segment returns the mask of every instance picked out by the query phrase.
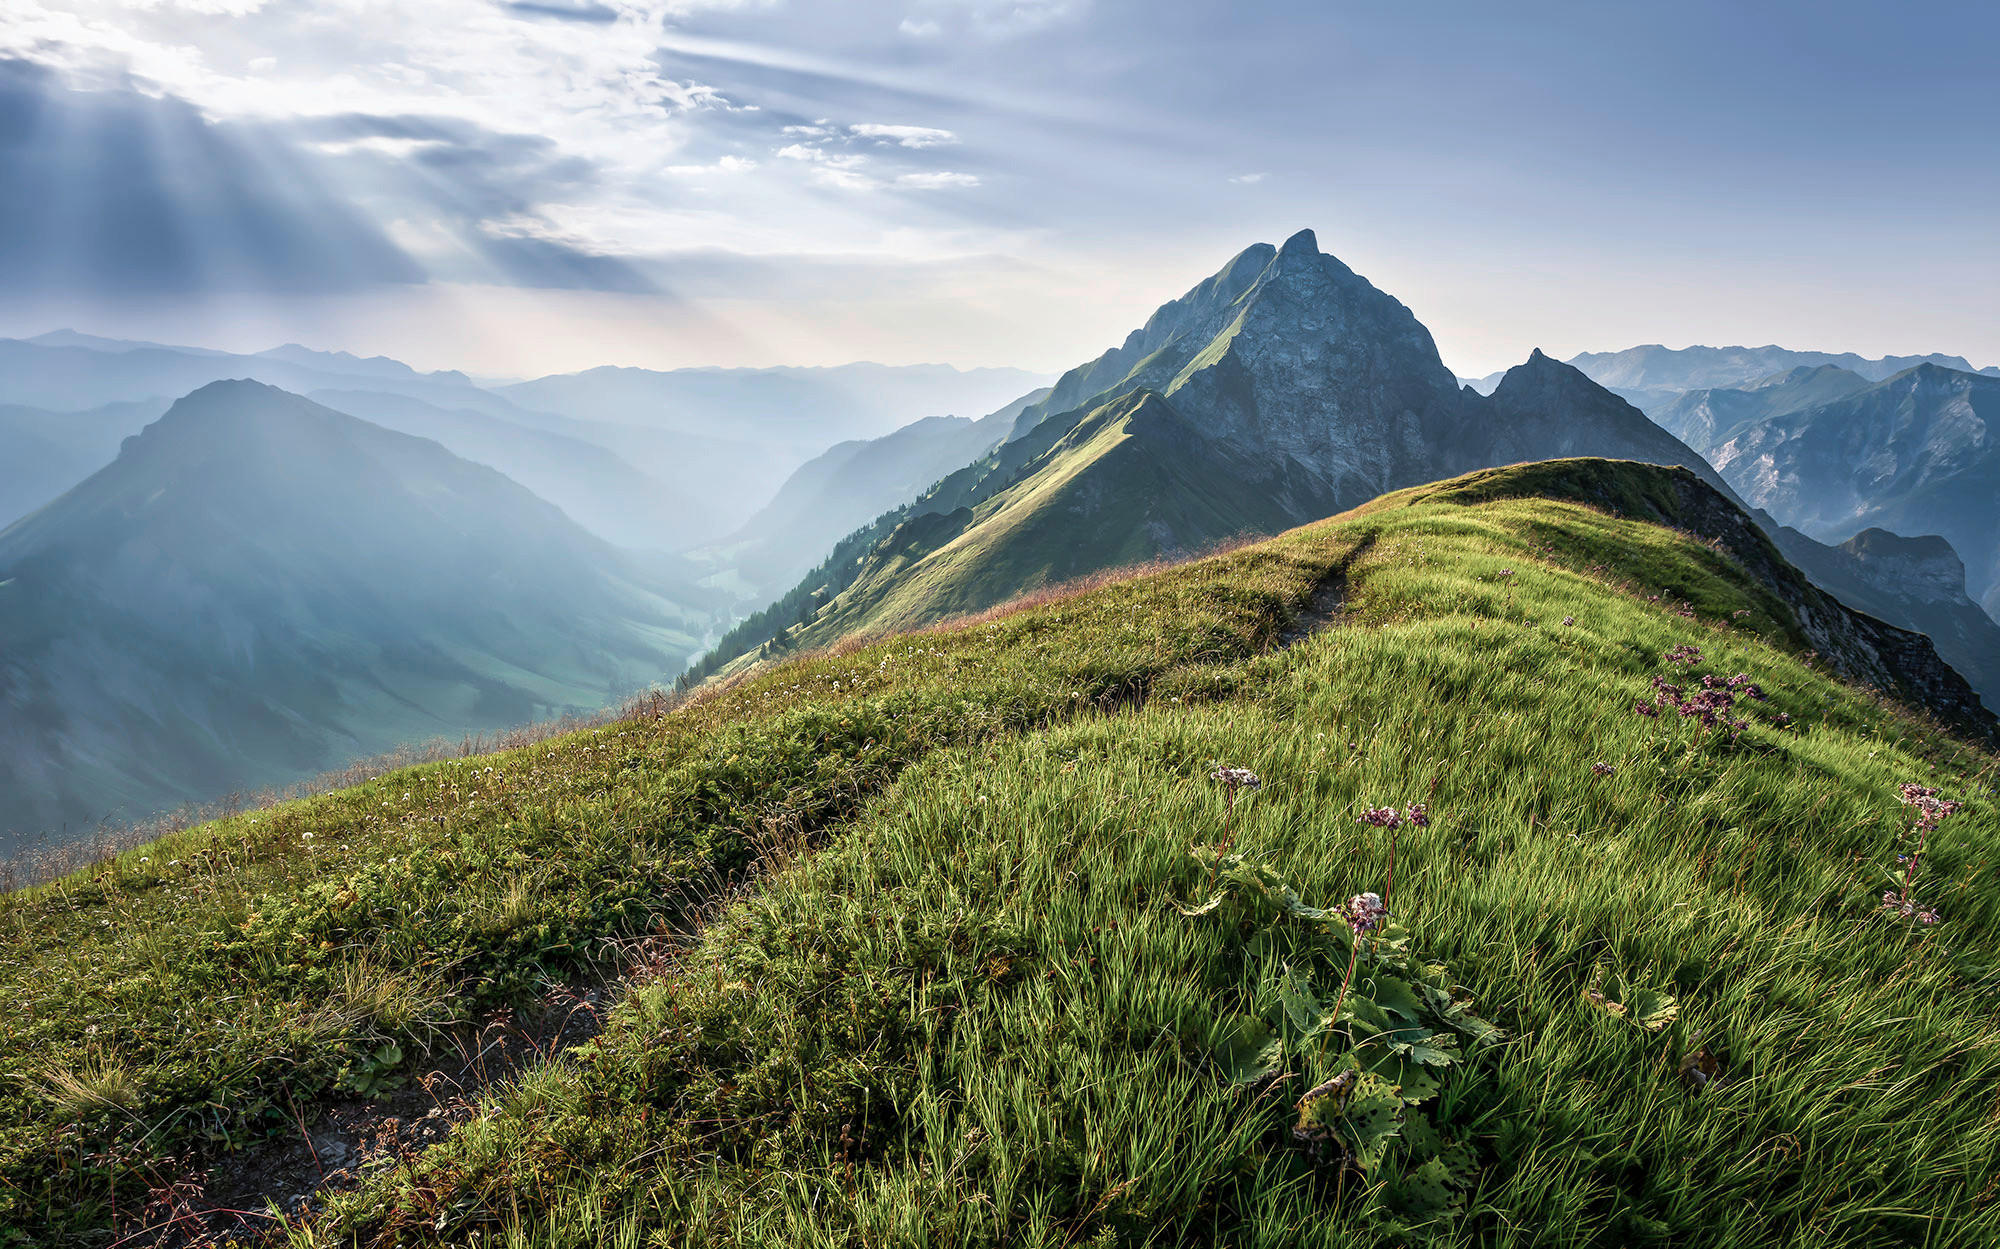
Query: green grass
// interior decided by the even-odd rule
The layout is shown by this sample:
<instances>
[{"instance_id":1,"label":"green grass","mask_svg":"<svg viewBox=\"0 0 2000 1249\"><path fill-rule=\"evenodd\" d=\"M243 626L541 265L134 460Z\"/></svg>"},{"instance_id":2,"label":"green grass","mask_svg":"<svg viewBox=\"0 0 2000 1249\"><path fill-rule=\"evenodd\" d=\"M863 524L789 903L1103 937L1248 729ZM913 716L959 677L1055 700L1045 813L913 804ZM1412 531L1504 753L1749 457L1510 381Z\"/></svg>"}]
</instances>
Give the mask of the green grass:
<instances>
[{"instance_id":1,"label":"green grass","mask_svg":"<svg viewBox=\"0 0 2000 1249\"><path fill-rule=\"evenodd\" d=\"M103 1243L117 1200L141 1196L145 1156L223 1147L277 1131L343 1087L384 1039L416 1054L459 1021L610 964L607 939L681 927L764 847L813 843L719 913L667 973L635 985L596 1042L497 1091L451 1141L374 1178L292 1239L301 1244L1006 1244L1968 1245L2000 1239L2000 901L1991 757L1829 678L1799 653L1778 602L1712 549L1672 532L1547 499L1415 491L1244 550L954 631L917 634L780 666L682 711L483 760L434 766L132 852L104 870L11 898L0 916L0 978L17 1004L0 1026L0 1066L33 1076L0 1089L0 1223L25 1243ZM1356 817L1366 807L1428 803L1431 826L1398 834L1392 906L1418 960L1432 960L1508 1038L1445 1068L1424 1113L1474 1164L1446 1203L1416 1204L1398 1164L1364 1175L1292 1145L1298 1096L1358 1051L1354 1024L1284 1050L1279 1083L1233 1083L1244 1016L1285 1027L1284 985L1301 976L1331 999L1349 948L1325 922L1188 917L1219 871L1197 851L1225 840L1216 764L1255 768L1266 787L1237 811L1233 848L1318 907L1384 885L1392 845ZM1632 713L1671 646L1702 649L1702 671L1751 673L1771 694L1738 739ZM1922 931L1875 912L1905 821L1894 790L1914 779L1971 801L1934 836L1925 880L1945 923ZM1586 996L1605 974L1677 999L1678 1019L1656 1032L1611 1015ZM1343 566L1350 610L1334 627L1284 647L1283 631ZM1721 1077L1696 1094L1678 1072L1697 1049L1717 1056ZM1647 599L1663 590L1693 605L1693 621ZM116 1145L122 1168L79 1164Z\"/></svg>"}]
</instances>

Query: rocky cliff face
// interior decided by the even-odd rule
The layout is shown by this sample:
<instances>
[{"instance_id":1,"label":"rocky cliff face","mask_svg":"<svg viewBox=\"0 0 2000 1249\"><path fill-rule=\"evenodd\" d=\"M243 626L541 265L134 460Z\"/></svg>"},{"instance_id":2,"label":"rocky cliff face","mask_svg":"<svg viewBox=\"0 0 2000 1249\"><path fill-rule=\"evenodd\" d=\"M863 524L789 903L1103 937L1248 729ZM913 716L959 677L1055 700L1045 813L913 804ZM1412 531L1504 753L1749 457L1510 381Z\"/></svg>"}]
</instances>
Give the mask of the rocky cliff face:
<instances>
[{"instance_id":1,"label":"rocky cliff face","mask_svg":"<svg viewBox=\"0 0 2000 1249\"><path fill-rule=\"evenodd\" d=\"M1962 561L1947 541L1936 535L1907 538L1879 529L1866 530L1837 547L1822 544L1759 511L1756 518L1786 557L1821 587L1851 607L1930 637L1938 652L1979 693L1988 708L2000 712L2000 624L1967 595Z\"/></svg>"},{"instance_id":2,"label":"rocky cliff face","mask_svg":"<svg viewBox=\"0 0 2000 1249\"><path fill-rule=\"evenodd\" d=\"M1841 544L1840 549L1854 559L1865 577L1886 592L1925 603L1958 603L1966 600L1966 570L1963 562L1948 541L1937 535L1904 537L1879 528L1868 528Z\"/></svg>"}]
</instances>

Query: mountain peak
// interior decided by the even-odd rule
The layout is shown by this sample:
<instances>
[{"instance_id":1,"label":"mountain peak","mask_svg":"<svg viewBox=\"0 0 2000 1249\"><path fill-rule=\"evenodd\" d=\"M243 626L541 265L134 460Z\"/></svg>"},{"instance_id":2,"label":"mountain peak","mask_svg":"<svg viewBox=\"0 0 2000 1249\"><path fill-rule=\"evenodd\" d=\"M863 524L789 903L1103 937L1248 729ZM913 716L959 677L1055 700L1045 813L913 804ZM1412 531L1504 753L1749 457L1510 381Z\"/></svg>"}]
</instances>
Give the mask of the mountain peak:
<instances>
[{"instance_id":1,"label":"mountain peak","mask_svg":"<svg viewBox=\"0 0 2000 1249\"><path fill-rule=\"evenodd\" d=\"M1281 258L1303 254L1316 256L1320 254L1315 232L1308 228L1299 231L1286 240L1279 251Z\"/></svg>"},{"instance_id":2,"label":"mountain peak","mask_svg":"<svg viewBox=\"0 0 2000 1249\"><path fill-rule=\"evenodd\" d=\"M1537 347L1523 363L1506 371L1494 393L1497 397L1502 390L1517 392L1530 387L1540 390L1554 389L1565 392L1588 392L1595 401L1600 395L1605 399L1615 400L1621 407L1625 403L1601 387L1578 368L1549 356Z\"/></svg>"}]
</instances>

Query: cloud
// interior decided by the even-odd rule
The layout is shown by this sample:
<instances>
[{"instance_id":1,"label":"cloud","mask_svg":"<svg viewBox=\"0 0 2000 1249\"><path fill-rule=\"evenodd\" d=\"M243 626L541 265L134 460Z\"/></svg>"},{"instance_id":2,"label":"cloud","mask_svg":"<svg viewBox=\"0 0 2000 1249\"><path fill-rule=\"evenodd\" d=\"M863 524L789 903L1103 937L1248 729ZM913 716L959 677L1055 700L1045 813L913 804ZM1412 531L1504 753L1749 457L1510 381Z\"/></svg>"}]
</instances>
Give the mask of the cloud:
<instances>
[{"instance_id":1,"label":"cloud","mask_svg":"<svg viewBox=\"0 0 2000 1249\"><path fill-rule=\"evenodd\" d=\"M960 172L944 171L908 173L896 176L895 185L915 189L975 188L981 185L981 180L978 176Z\"/></svg>"},{"instance_id":2,"label":"cloud","mask_svg":"<svg viewBox=\"0 0 2000 1249\"><path fill-rule=\"evenodd\" d=\"M0 61L0 268L11 296L37 291L93 291L111 294L178 294L200 291L335 292L422 280L423 272L384 231L337 191L314 159L249 127L214 125L183 102L127 90L80 92L64 89L54 73L17 61Z\"/></svg>"},{"instance_id":3,"label":"cloud","mask_svg":"<svg viewBox=\"0 0 2000 1249\"><path fill-rule=\"evenodd\" d=\"M875 179L852 168L833 165L817 165L810 170L809 177L816 184L849 191L871 191L879 188L881 184Z\"/></svg>"},{"instance_id":4,"label":"cloud","mask_svg":"<svg viewBox=\"0 0 2000 1249\"><path fill-rule=\"evenodd\" d=\"M934 38L950 23L978 36L993 39L1006 39L1035 33L1056 25L1081 19L1091 8L1090 0L918 0L915 14L904 19L901 28L905 33Z\"/></svg>"},{"instance_id":5,"label":"cloud","mask_svg":"<svg viewBox=\"0 0 2000 1249\"><path fill-rule=\"evenodd\" d=\"M1228 181L1233 184L1246 185L1253 185L1263 182L1267 176L1265 172L1253 172L1229 177Z\"/></svg>"},{"instance_id":6,"label":"cloud","mask_svg":"<svg viewBox=\"0 0 2000 1249\"><path fill-rule=\"evenodd\" d=\"M730 175L747 173L760 167L756 161L732 155L724 155L712 164L696 164L672 165L664 167L663 172L676 177L695 177L714 174Z\"/></svg>"},{"instance_id":7,"label":"cloud","mask_svg":"<svg viewBox=\"0 0 2000 1249\"><path fill-rule=\"evenodd\" d=\"M949 130L920 126L864 123L850 126L849 133L859 138L875 140L911 149L923 149L956 144L959 138Z\"/></svg>"},{"instance_id":8,"label":"cloud","mask_svg":"<svg viewBox=\"0 0 2000 1249\"><path fill-rule=\"evenodd\" d=\"M500 5L504 10L523 17L592 23L608 23L618 20L618 12L604 4L592 3L571 4L539 2L532 0L506 0Z\"/></svg>"}]
</instances>

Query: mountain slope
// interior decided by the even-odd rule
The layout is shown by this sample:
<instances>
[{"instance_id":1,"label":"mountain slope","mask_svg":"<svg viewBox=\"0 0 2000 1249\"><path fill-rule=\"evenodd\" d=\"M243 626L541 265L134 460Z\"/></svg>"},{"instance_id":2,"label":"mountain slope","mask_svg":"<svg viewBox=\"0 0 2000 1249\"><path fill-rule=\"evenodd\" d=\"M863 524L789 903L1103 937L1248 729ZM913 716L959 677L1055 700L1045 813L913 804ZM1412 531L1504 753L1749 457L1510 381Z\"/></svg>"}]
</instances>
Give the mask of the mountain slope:
<instances>
[{"instance_id":1,"label":"mountain slope","mask_svg":"<svg viewBox=\"0 0 2000 1249\"><path fill-rule=\"evenodd\" d=\"M103 1245L143 1228L148 1185L205 1174L188 1219L323 1188L287 1235L313 1244L1088 1245L1626 1245L1986 1245L2000 1236L2000 1128L1990 1112L2000 1053L1988 984L2000 947L1992 756L1841 683L1816 661L1778 583L1678 527L1676 499L1721 498L1688 473L1571 462L1446 481L1227 555L980 621L782 665L682 707L491 758L439 764L190 832L9 901L0 934L0 1067L30 1076L0 1083L0 1225L36 1246ZM1883 910L1880 895L1913 820L1898 791L1913 783L1966 803L1932 834L1914 895L1943 916L1934 928ZM534 1028L542 1001L551 1057L479 1088L453 1041L500 1016ZM1730 710L1743 728L1632 709L1698 674L1755 682ZM1355 943L1337 913L1369 891L1391 915ZM1254 769L1262 784L1225 802L1216 765ZM356 1175L331 1164L365 1139L383 1162Z\"/></svg>"},{"instance_id":2,"label":"mountain slope","mask_svg":"<svg viewBox=\"0 0 2000 1249\"><path fill-rule=\"evenodd\" d=\"M1921 632L1932 640L1940 656L1968 681L1989 709L2000 712L2000 624L1967 595L1964 563L1946 540L1936 535L1908 538L1880 529L1866 529L1836 547L1822 544L1760 512L1759 523L1787 558L1818 585L1848 605L1896 625Z\"/></svg>"},{"instance_id":3,"label":"mountain slope","mask_svg":"<svg viewBox=\"0 0 2000 1249\"><path fill-rule=\"evenodd\" d=\"M1536 349L1527 362L1508 371L1489 397L1494 416L1488 436L1480 442L1475 457L1487 463L1496 464L1587 455L1686 467L1726 495L1731 491L1702 457L1625 400L1594 382L1573 366L1557 362Z\"/></svg>"},{"instance_id":4,"label":"mountain slope","mask_svg":"<svg viewBox=\"0 0 2000 1249\"><path fill-rule=\"evenodd\" d=\"M1838 400L1771 417L1740 429L1709 453L1717 468L1749 501L1809 534L1830 542L1871 526L1902 534L1942 534L1965 560L1971 592L1992 610L2000 610L2000 414L2000 380L1924 364Z\"/></svg>"},{"instance_id":5,"label":"mountain slope","mask_svg":"<svg viewBox=\"0 0 2000 1249\"><path fill-rule=\"evenodd\" d=\"M613 410L607 419L583 419L524 407L449 370L422 374L399 362L289 345L250 355L116 340L60 331L29 340L0 340L0 401L67 413L114 402L152 406L156 415L175 397L217 380L250 379L307 395L337 395L366 419L442 439L457 453L537 480L601 538L642 548L676 550L716 539L741 522L777 485L789 465L826 445L818 442L773 459L767 442L729 430L680 429L644 424L638 411ZM526 430L539 431L561 441L536 446ZM82 480L80 472L59 483L59 490ZM110 462L109 452L86 472Z\"/></svg>"},{"instance_id":6,"label":"mountain slope","mask_svg":"<svg viewBox=\"0 0 2000 1249\"><path fill-rule=\"evenodd\" d=\"M12 709L0 726L0 835L93 823L301 777L411 740L502 727L603 704L674 672L706 624L691 590L670 591L514 482L423 440L394 433L254 382L226 382L195 391L125 445L114 463L0 535L0 700Z\"/></svg>"},{"instance_id":7,"label":"mountain slope","mask_svg":"<svg viewBox=\"0 0 2000 1249\"><path fill-rule=\"evenodd\" d=\"M1008 434L1021 411L1047 393L1039 389L978 420L954 417L926 417L880 438L839 443L798 468L770 500L737 531L712 546L690 552L690 559L711 569L708 581L753 606L769 602L826 556L837 540L885 513L909 504L942 478L986 454Z\"/></svg>"},{"instance_id":8,"label":"mountain slope","mask_svg":"<svg viewBox=\"0 0 2000 1249\"><path fill-rule=\"evenodd\" d=\"M510 421L471 409L447 409L402 395L355 390L312 391L313 401L396 431L438 442L462 458L492 467L552 504L593 534L628 549L674 549L707 535L711 524L696 494L640 472L598 441ZM685 444L678 449L687 460L699 460L699 447Z\"/></svg>"},{"instance_id":9,"label":"mountain slope","mask_svg":"<svg viewBox=\"0 0 2000 1249\"><path fill-rule=\"evenodd\" d=\"M1119 564L1194 551L1241 534L1267 534L1351 507L1382 492L1478 467L1557 455L1586 454L1681 464L1726 490L1705 461L1615 396L1539 352L1509 375L1491 400L1461 388L1440 359L1430 335L1407 308L1319 249L1310 230L1279 246L1254 245L1181 299L1165 305L1119 347L1061 377L1047 398L1023 411L1011 440L847 541L858 556L816 571L772 613L727 636L700 669L713 670L779 637L790 645L823 645L849 633L894 628L990 605L1019 593Z\"/></svg>"},{"instance_id":10,"label":"mountain slope","mask_svg":"<svg viewBox=\"0 0 2000 1249\"><path fill-rule=\"evenodd\" d=\"M1735 388L1703 388L1679 394L1670 402L1653 406L1648 413L1659 424L1694 449L1704 453L1729 439L1738 430L1761 419L1844 398L1871 385L1868 379L1830 364L1813 367L1803 366Z\"/></svg>"},{"instance_id":11,"label":"mountain slope","mask_svg":"<svg viewBox=\"0 0 2000 1249\"><path fill-rule=\"evenodd\" d=\"M21 406L0 406L0 529L52 500L113 459L123 439L137 432L165 411L165 403L134 402L113 404L85 411L53 411Z\"/></svg>"}]
</instances>

